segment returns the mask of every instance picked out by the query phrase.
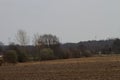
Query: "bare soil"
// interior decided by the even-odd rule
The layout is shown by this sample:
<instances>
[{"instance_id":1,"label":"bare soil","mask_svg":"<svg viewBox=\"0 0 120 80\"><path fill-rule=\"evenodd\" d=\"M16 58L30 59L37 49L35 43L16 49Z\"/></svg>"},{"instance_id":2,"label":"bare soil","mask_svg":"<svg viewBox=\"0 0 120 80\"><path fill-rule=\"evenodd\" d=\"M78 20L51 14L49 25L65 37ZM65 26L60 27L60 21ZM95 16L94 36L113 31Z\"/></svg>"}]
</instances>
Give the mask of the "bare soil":
<instances>
[{"instance_id":1,"label":"bare soil","mask_svg":"<svg viewBox=\"0 0 120 80\"><path fill-rule=\"evenodd\" d=\"M120 80L120 56L105 56L101 57L97 57L81 58L74 59L56 60L47 61L37 62L23 63L19 63L15 65L0 66L0 80Z\"/></svg>"}]
</instances>

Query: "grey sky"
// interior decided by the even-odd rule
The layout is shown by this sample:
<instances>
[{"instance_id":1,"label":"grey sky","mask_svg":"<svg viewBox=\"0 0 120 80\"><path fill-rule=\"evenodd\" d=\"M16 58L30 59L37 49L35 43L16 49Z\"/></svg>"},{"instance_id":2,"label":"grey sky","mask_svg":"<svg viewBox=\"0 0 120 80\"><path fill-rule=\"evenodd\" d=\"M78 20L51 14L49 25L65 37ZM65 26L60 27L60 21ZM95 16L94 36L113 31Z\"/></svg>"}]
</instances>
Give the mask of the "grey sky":
<instances>
[{"instance_id":1,"label":"grey sky","mask_svg":"<svg viewBox=\"0 0 120 80\"><path fill-rule=\"evenodd\" d=\"M0 0L0 41L2 41L7 44L9 36L11 39L11 41L14 41L15 35L18 29L22 29L26 30L30 37L32 38L33 34L38 32L39 34L50 33L58 36L59 37L61 42L77 42L85 40L90 40L95 39L95 35L96 37L96 39L102 39L114 37L120 37L120 0Z\"/></svg>"}]
</instances>

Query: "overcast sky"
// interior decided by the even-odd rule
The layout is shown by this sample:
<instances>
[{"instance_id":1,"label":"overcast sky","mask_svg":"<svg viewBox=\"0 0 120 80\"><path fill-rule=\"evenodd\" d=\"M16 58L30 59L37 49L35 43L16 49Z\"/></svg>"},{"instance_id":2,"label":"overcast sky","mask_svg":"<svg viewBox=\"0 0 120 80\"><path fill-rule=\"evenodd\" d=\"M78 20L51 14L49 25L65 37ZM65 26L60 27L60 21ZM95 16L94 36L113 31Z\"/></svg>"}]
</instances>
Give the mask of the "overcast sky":
<instances>
[{"instance_id":1,"label":"overcast sky","mask_svg":"<svg viewBox=\"0 0 120 80\"><path fill-rule=\"evenodd\" d=\"M8 43L8 39L9 37L11 41L14 41L16 32L20 29L22 29L26 31L31 38L32 38L34 33L45 34L50 33L55 35L59 37L61 42L65 43L66 42L77 42L85 40L85 41L88 40L98 39L96 40L102 39L118 37L120 38L120 0L0 0L0 41L4 42L5 44Z\"/></svg>"}]
</instances>

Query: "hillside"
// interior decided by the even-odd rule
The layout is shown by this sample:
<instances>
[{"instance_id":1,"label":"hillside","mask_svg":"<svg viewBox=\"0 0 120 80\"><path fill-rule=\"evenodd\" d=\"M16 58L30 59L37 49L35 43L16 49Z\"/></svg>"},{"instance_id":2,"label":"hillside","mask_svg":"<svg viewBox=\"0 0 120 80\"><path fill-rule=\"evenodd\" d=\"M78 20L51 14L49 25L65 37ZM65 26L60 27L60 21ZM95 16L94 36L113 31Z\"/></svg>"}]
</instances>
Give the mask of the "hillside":
<instances>
[{"instance_id":1,"label":"hillside","mask_svg":"<svg viewBox=\"0 0 120 80\"><path fill-rule=\"evenodd\" d=\"M76 43L66 43L61 46L64 48L78 48L82 46L85 46L86 49L94 52L95 51L99 52L100 51L106 48L111 48L113 43L115 40L116 39L111 39L107 40L100 40L96 41L98 40L84 41Z\"/></svg>"}]
</instances>

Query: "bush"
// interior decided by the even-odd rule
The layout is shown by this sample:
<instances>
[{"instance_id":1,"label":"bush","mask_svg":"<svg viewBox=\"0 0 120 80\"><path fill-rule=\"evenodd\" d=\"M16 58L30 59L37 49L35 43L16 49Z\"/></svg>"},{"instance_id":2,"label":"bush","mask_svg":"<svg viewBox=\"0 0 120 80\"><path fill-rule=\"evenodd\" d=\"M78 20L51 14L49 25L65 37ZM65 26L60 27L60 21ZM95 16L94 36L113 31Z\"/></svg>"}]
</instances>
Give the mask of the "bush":
<instances>
[{"instance_id":1,"label":"bush","mask_svg":"<svg viewBox=\"0 0 120 80\"><path fill-rule=\"evenodd\" d=\"M84 57L91 57L92 55L90 51L84 51L84 53L83 51L81 55Z\"/></svg>"},{"instance_id":2,"label":"bush","mask_svg":"<svg viewBox=\"0 0 120 80\"><path fill-rule=\"evenodd\" d=\"M18 60L18 62L24 62L29 61L29 55L27 54L28 52L27 47L23 46L16 45L12 44L11 44L8 46L8 50L12 50L16 51Z\"/></svg>"},{"instance_id":3,"label":"bush","mask_svg":"<svg viewBox=\"0 0 120 80\"><path fill-rule=\"evenodd\" d=\"M49 48L44 48L46 49L42 49L40 52L40 60L51 60L55 58L54 55L54 54L53 50Z\"/></svg>"},{"instance_id":4,"label":"bush","mask_svg":"<svg viewBox=\"0 0 120 80\"><path fill-rule=\"evenodd\" d=\"M0 58L0 66L2 66L3 62L3 58L1 56Z\"/></svg>"},{"instance_id":5,"label":"bush","mask_svg":"<svg viewBox=\"0 0 120 80\"><path fill-rule=\"evenodd\" d=\"M24 62L28 61L28 55L25 53L18 53L18 61L20 62Z\"/></svg>"},{"instance_id":6,"label":"bush","mask_svg":"<svg viewBox=\"0 0 120 80\"><path fill-rule=\"evenodd\" d=\"M10 50L6 52L3 57L4 61L10 63L17 63L18 58L16 52L17 51L11 50Z\"/></svg>"}]
</instances>

